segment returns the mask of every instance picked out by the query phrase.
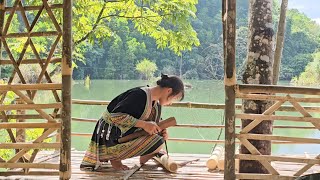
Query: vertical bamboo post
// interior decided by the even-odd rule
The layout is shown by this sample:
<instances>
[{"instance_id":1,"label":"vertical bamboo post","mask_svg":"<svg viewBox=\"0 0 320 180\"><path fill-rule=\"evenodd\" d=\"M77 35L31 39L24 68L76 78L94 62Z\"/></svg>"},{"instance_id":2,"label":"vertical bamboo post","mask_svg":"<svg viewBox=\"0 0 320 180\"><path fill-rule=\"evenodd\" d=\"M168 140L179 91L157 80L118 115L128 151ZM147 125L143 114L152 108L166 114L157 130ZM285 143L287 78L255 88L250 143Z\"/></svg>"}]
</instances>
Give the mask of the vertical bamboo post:
<instances>
[{"instance_id":1,"label":"vertical bamboo post","mask_svg":"<svg viewBox=\"0 0 320 180\"><path fill-rule=\"evenodd\" d=\"M236 80L235 57L235 48L236 26L236 0L223 0L222 3L223 42L224 46L224 64L225 74L224 78L225 90L225 163L224 180L232 180L236 179L235 172L235 90Z\"/></svg>"},{"instance_id":2,"label":"vertical bamboo post","mask_svg":"<svg viewBox=\"0 0 320 180\"><path fill-rule=\"evenodd\" d=\"M16 142L25 142L25 129L23 128L21 129L16 129ZM15 101L16 104L25 104L22 102L24 101L19 98L16 98ZM25 115L25 110L17 110L17 115ZM16 121L19 122L25 122L25 119L17 118ZM16 153L20 152L18 151L20 150L16 149ZM20 160L22 160L21 158Z\"/></svg>"},{"instance_id":3,"label":"vertical bamboo post","mask_svg":"<svg viewBox=\"0 0 320 180\"><path fill-rule=\"evenodd\" d=\"M62 122L61 135L61 142L62 144L60 152L60 179L62 180L71 179L71 91L72 69L72 0L63 0L63 31L62 64L62 105L63 105L61 118Z\"/></svg>"},{"instance_id":4,"label":"vertical bamboo post","mask_svg":"<svg viewBox=\"0 0 320 180\"><path fill-rule=\"evenodd\" d=\"M6 0L0 0L0 36L2 36L2 34L5 18L5 14ZM0 60L2 60L2 42L0 39ZM1 63L0 65L0 80L1 78Z\"/></svg>"}]
</instances>

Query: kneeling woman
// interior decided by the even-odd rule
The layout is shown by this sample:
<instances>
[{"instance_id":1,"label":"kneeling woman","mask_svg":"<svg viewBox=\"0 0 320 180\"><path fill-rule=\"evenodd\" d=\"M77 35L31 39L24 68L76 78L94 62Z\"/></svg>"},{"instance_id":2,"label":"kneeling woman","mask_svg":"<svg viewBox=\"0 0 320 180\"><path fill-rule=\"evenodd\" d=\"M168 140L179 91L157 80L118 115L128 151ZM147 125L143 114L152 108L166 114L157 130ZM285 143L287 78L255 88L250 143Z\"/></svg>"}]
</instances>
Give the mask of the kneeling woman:
<instances>
[{"instance_id":1,"label":"kneeling woman","mask_svg":"<svg viewBox=\"0 0 320 180\"><path fill-rule=\"evenodd\" d=\"M130 168L122 164L121 160L137 156L140 156L140 163L142 164L146 162L161 150L163 142L168 138L167 130L161 130L157 124L159 122L161 114L161 105L169 105L174 101L183 99L184 95L184 87L183 83L178 77L174 76L162 75L161 79L157 81L157 86L151 87L139 87L131 89L121 94L112 100L100 119L97 123L92 136L91 142L82 162L80 166L81 169L95 169L99 167L99 163L110 161L113 168L117 170L126 170ZM143 136L125 143L118 143L118 139L141 129L145 130L149 135L147 136Z\"/></svg>"}]
</instances>

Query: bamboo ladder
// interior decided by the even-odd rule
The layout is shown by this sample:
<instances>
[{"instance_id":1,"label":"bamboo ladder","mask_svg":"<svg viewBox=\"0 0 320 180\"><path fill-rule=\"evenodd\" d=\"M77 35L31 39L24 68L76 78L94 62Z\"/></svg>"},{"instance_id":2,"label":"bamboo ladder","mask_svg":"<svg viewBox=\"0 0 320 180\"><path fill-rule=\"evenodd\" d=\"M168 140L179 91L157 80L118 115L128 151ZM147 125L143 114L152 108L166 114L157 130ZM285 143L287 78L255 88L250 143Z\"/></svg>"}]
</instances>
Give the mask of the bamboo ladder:
<instances>
[{"instance_id":1,"label":"bamboo ladder","mask_svg":"<svg viewBox=\"0 0 320 180\"><path fill-rule=\"evenodd\" d=\"M8 7L5 0L0 2L0 15L1 41L0 46L1 52L0 65L11 65L14 69L12 74L5 85L0 85L0 99L1 103L0 108L1 119L0 124L0 129L5 129L10 138L11 143L0 143L0 149L16 149L17 153L7 161L0 157L0 168L23 168L23 171L16 171L0 172L0 176L17 175L55 175L60 174L60 179L67 179L71 178L70 155L71 146L70 141L70 129L71 91L71 75L72 71L71 66L71 11L72 1L65 0L60 4L49 4L47 0L38 0L41 5L33 6L27 6L20 0L15 0L12 6ZM60 164L46 163L35 163L34 161L40 149L60 149ZM42 128L43 132L40 136L28 142L18 142L13 133L16 128L22 129L37 128ZM25 79L21 69L22 64L38 64L41 71L38 76L35 84L28 84ZM54 39L46 58L42 58L35 45L33 40L38 37L50 37ZM62 77L62 84L57 83L53 83L47 68L50 63L56 63L61 61ZM27 39L23 46L23 48L17 59L13 55L7 40L10 38L23 38ZM55 29L53 31L39 32L34 32L34 28L38 23L41 16L46 16L48 20L52 23ZM47 92L52 92L55 102L44 104L38 103L34 100L39 90ZM19 22L26 28L24 32L9 32L9 28L16 13L20 13L22 22ZM10 90L23 102L19 104L4 105L4 101ZM27 113L22 115L11 115L6 113L12 110L33 110L34 114ZM60 26L55 15L54 10L59 11L63 10L63 14L62 29ZM53 134L57 134L57 141L52 143L42 142ZM54 169L58 171L31 171L30 168L35 169ZM30 47L33 55L27 58L26 51ZM12 119L26 119L26 122L12 122ZM44 119L40 122L28 122L29 119ZM34 20L30 20L30 12L35 12ZM21 84L13 84L14 78L18 78ZM3 59L2 55L2 51L6 52L8 59ZM62 38L62 51L57 48ZM57 51L61 54L54 58ZM51 109L53 113L47 113ZM32 154L28 153L33 149Z\"/></svg>"}]
</instances>

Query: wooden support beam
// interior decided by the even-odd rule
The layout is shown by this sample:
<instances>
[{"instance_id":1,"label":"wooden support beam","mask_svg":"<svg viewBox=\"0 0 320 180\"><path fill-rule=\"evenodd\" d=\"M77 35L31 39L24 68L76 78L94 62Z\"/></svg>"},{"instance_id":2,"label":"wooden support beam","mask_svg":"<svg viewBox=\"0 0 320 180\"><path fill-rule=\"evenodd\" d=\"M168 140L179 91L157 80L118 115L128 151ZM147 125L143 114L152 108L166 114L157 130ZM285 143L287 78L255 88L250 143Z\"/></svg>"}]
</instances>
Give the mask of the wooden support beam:
<instances>
[{"instance_id":1,"label":"wooden support beam","mask_svg":"<svg viewBox=\"0 0 320 180\"><path fill-rule=\"evenodd\" d=\"M246 173L238 173L240 174L236 174L236 178L239 179L260 179L267 180L265 179L272 180L293 180L297 177L293 176L286 176L278 175L266 174L262 174Z\"/></svg>"},{"instance_id":2,"label":"wooden support beam","mask_svg":"<svg viewBox=\"0 0 320 180\"><path fill-rule=\"evenodd\" d=\"M60 33L57 31L47 31L45 32L31 32L27 33L29 32L23 33L24 32L18 33L9 33L3 36L5 38L17 38L34 37L41 37L54 36L58 36Z\"/></svg>"},{"instance_id":3,"label":"wooden support beam","mask_svg":"<svg viewBox=\"0 0 320 180\"><path fill-rule=\"evenodd\" d=\"M48 169L59 169L59 164L42 163L38 164L39 163L0 163L0 168L31 168Z\"/></svg>"},{"instance_id":4,"label":"wooden support beam","mask_svg":"<svg viewBox=\"0 0 320 180\"><path fill-rule=\"evenodd\" d=\"M5 129L18 128L22 129L31 128L56 128L56 129L61 127L61 123L60 122L54 123L49 122L47 123L42 123L26 122L19 122L17 123L0 123L0 129Z\"/></svg>"},{"instance_id":5,"label":"wooden support beam","mask_svg":"<svg viewBox=\"0 0 320 180\"><path fill-rule=\"evenodd\" d=\"M277 156L265 155L261 155L243 154L239 154L235 156L237 158L245 160L261 160L274 161L291 162L299 163L314 164L320 164L320 159L313 159L303 158L291 157Z\"/></svg>"},{"instance_id":6,"label":"wooden support beam","mask_svg":"<svg viewBox=\"0 0 320 180\"><path fill-rule=\"evenodd\" d=\"M274 140L287 141L291 141L301 143L307 143L316 144L320 144L320 139L314 138L305 138L291 137L279 136L264 134L236 134L236 137L240 139L246 139L263 140L270 141Z\"/></svg>"},{"instance_id":7,"label":"wooden support beam","mask_svg":"<svg viewBox=\"0 0 320 180\"><path fill-rule=\"evenodd\" d=\"M30 11L38 10L43 6L26 6L20 7L20 6L16 8L16 11L23 11L21 10ZM64 6L61 4L52 4L48 6L52 9L60 9ZM10 11L14 8L12 7L5 7L5 11Z\"/></svg>"},{"instance_id":8,"label":"wooden support beam","mask_svg":"<svg viewBox=\"0 0 320 180\"><path fill-rule=\"evenodd\" d=\"M23 59L20 64L38 64L39 62L39 60L37 59ZM4 60L0 60L0 65L7 65L12 64L11 60L3 59ZM50 63L57 63L61 62L61 58L52 58L50 61ZM44 64L46 61L46 59L40 59L40 63Z\"/></svg>"},{"instance_id":9,"label":"wooden support beam","mask_svg":"<svg viewBox=\"0 0 320 180\"><path fill-rule=\"evenodd\" d=\"M23 90L61 90L62 88L62 84L52 83L45 83L43 84L18 84L4 85L0 85L0 92L6 91Z\"/></svg>"},{"instance_id":10,"label":"wooden support beam","mask_svg":"<svg viewBox=\"0 0 320 180\"><path fill-rule=\"evenodd\" d=\"M260 85L244 84L237 84L237 90L241 93L264 93L262 94L268 93L273 94L271 93L276 93L295 94L301 94L316 95L320 95L320 89L318 88L297 87L287 86L266 85L258 84Z\"/></svg>"},{"instance_id":11,"label":"wooden support beam","mask_svg":"<svg viewBox=\"0 0 320 180\"><path fill-rule=\"evenodd\" d=\"M0 105L0 111L17 110L30 110L37 109L35 110L45 109L58 108L62 108L62 104L60 103L53 103L49 104L24 104L8 105Z\"/></svg>"},{"instance_id":12,"label":"wooden support beam","mask_svg":"<svg viewBox=\"0 0 320 180\"><path fill-rule=\"evenodd\" d=\"M1 143L0 145L0 149L20 149L24 148L37 149L60 149L61 146L60 143Z\"/></svg>"}]
</instances>

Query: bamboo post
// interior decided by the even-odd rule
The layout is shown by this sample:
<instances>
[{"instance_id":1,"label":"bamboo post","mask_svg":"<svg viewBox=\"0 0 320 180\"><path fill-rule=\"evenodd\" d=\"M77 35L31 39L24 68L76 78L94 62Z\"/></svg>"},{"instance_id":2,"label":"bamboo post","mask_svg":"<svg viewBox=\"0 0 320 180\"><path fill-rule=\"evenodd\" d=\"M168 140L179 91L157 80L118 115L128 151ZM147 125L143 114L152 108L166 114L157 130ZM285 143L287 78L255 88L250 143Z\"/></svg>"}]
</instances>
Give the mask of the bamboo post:
<instances>
[{"instance_id":1,"label":"bamboo post","mask_svg":"<svg viewBox=\"0 0 320 180\"><path fill-rule=\"evenodd\" d=\"M235 89L236 81L235 52L236 22L236 1L222 0L222 13L223 33L224 55L224 66L225 74L224 78L225 90L225 164L224 179L228 180L232 180L236 179L235 170Z\"/></svg>"},{"instance_id":2,"label":"bamboo post","mask_svg":"<svg viewBox=\"0 0 320 180\"><path fill-rule=\"evenodd\" d=\"M25 129L23 128L17 128L16 131L16 140L17 144L19 142L25 142ZM22 100L20 98L16 98L15 101L16 104L24 104ZM25 115L25 110L17 110L17 115ZM15 121L19 122L25 122L25 119L20 118ZM19 149L16 149L16 153L20 152L19 151ZM20 160L22 160L21 158Z\"/></svg>"},{"instance_id":3,"label":"bamboo post","mask_svg":"<svg viewBox=\"0 0 320 180\"><path fill-rule=\"evenodd\" d=\"M61 136L62 146L60 152L60 169L59 167L60 175L61 180L71 179L71 91L72 69L72 0L63 0L63 36L62 67L62 106L63 104L62 113L62 117L61 119L62 123Z\"/></svg>"},{"instance_id":4,"label":"bamboo post","mask_svg":"<svg viewBox=\"0 0 320 180\"><path fill-rule=\"evenodd\" d=\"M3 36L2 31L3 33L3 29L5 18L5 12L6 0L2 0L1 2L0 0L0 34L1 38ZM0 39L0 59L2 59L2 42ZM0 80L1 78L1 63L0 65Z\"/></svg>"},{"instance_id":5,"label":"bamboo post","mask_svg":"<svg viewBox=\"0 0 320 180\"><path fill-rule=\"evenodd\" d=\"M212 153L209 159L207 160L206 165L208 169L212 170L216 169L217 165L218 167L218 162L220 158L224 153L224 148L221 146L217 146Z\"/></svg>"}]
</instances>

